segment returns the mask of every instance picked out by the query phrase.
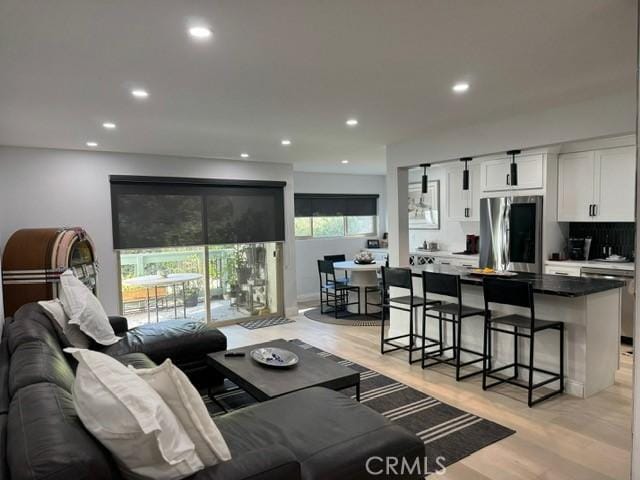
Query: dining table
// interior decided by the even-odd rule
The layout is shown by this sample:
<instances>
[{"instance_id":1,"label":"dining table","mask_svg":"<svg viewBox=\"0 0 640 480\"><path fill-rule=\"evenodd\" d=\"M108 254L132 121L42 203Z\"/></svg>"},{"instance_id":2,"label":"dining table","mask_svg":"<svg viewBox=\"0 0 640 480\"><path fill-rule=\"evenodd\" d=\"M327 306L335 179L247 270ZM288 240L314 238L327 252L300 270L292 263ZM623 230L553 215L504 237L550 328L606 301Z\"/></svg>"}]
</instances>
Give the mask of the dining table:
<instances>
[{"instance_id":1,"label":"dining table","mask_svg":"<svg viewBox=\"0 0 640 480\"><path fill-rule=\"evenodd\" d=\"M334 262L334 270L345 270L349 277L349 285L360 287L360 303L359 307L362 314L365 312L365 296L364 292L366 287L375 287L379 286L378 275L383 262L359 263L351 260L347 261ZM380 294L372 292L368 294L370 304L367 307L369 313L376 313L380 312L380 307L372 306L371 303L380 303ZM351 313L358 314L358 305L352 297L356 295L355 292L350 292L349 304L353 301L353 305L348 305L347 310Z\"/></svg>"},{"instance_id":2,"label":"dining table","mask_svg":"<svg viewBox=\"0 0 640 480\"><path fill-rule=\"evenodd\" d=\"M154 291L156 322L159 321L158 300L158 287L172 287L174 300L174 317L177 318L177 296L176 285L182 285L183 313L183 317L186 318L186 297L185 288L187 283L202 279L204 275L197 273L174 273L176 274L158 275L147 275L135 277L123 280L122 284L126 286L145 288L147 295L147 309L148 319L150 322L150 290Z\"/></svg>"}]
</instances>

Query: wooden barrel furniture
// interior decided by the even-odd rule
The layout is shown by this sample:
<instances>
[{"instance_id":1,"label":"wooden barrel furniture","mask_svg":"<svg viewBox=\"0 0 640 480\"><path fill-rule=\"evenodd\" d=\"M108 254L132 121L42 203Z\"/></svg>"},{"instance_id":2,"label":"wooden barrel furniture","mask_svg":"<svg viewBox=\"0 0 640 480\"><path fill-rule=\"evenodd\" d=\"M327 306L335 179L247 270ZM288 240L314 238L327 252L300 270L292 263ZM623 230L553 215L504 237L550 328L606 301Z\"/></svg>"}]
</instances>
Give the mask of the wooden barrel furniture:
<instances>
[{"instance_id":1,"label":"wooden barrel furniture","mask_svg":"<svg viewBox=\"0 0 640 480\"><path fill-rule=\"evenodd\" d=\"M2 262L2 271L4 310L5 316L11 316L22 305L31 302L56 298L58 294L59 275L71 267L75 275L96 293L96 282L97 266L94 246L90 237L81 227L74 228L43 228L18 230L9 239L5 247Z\"/></svg>"}]
</instances>

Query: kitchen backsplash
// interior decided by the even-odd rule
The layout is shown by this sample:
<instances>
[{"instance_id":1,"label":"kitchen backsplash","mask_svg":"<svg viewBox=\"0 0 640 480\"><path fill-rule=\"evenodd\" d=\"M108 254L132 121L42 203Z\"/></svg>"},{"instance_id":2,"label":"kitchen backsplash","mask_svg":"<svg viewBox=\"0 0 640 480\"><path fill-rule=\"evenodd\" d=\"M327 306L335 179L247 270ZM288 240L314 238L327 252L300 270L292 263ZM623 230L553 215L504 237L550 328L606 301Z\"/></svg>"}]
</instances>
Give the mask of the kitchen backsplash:
<instances>
[{"instance_id":1,"label":"kitchen backsplash","mask_svg":"<svg viewBox=\"0 0 640 480\"><path fill-rule=\"evenodd\" d=\"M571 238L580 238L591 237L592 241L589 255L590 259L602 258L602 248L607 245L611 246L614 254L622 255L633 259L634 252L635 230L635 224L631 222L597 222L593 223L574 222L570 223L569 234Z\"/></svg>"}]
</instances>

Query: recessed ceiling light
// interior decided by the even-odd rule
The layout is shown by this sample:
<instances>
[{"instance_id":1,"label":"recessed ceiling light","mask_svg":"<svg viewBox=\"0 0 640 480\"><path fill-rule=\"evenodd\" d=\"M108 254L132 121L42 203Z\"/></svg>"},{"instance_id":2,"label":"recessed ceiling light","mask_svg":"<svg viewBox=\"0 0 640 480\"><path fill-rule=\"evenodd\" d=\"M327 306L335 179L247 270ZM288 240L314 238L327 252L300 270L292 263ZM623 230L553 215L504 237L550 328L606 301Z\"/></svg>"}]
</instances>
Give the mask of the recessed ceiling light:
<instances>
[{"instance_id":1,"label":"recessed ceiling light","mask_svg":"<svg viewBox=\"0 0 640 480\"><path fill-rule=\"evenodd\" d=\"M287 139L283 139L282 141L281 139L281 144L285 146L288 146L292 144L291 140Z\"/></svg>"},{"instance_id":2,"label":"recessed ceiling light","mask_svg":"<svg viewBox=\"0 0 640 480\"><path fill-rule=\"evenodd\" d=\"M248 158L251 156L247 153L242 153L240 154L241 158Z\"/></svg>"},{"instance_id":3,"label":"recessed ceiling light","mask_svg":"<svg viewBox=\"0 0 640 480\"><path fill-rule=\"evenodd\" d=\"M146 90L142 89L135 89L131 90L132 97L133 96L139 99L144 99L148 98L149 94Z\"/></svg>"},{"instance_id":4,"label":"recessed ceiling light","mask_svg":"<svg viewBox=\"0 0 640 480\"><path fill-rule=\"evenodd\" d=\"M358 120L354 118L351 118L346 121L346 125L349 126L354 127L352 126L357 126L359 122L358 121Z\"/></svg>"},{"instance_id":5,"label":"recessed ceiling light","mask_svg":"<svg viewBox=\"0 0 640 480\"><path fill-rule=\"evenodd\" d=\"M343 160L340 162L343 164L348 164L349 162L349 160L345 160L347 159Z\"/></svg>"},{"instance_id":6,"label":"recessed ceiling light","mask_svg":"<svg viewBox=\"0 0 640 480\"><path fill-rule=\"evenodd\" d=\"M452 88L453 91L457 93L462 93L466 92L469 88L470 86L468 83L464 82L460 82L455 84Z\"/></svg>"},{"instance_id":7,"label":"recessed ceiling light","mask_svg":"<svg viewBox=\"0 0 640 480\"><path fill-rule=\"evenodd\" d=\"M188 32L194 39L202 40L210 38L212 34L211 30L207 27L201 26L196 26L189 28Z\"/></svg>"},{"instance_id":8,"label":"recessed ceiling light","mask_svg":"<svg viewBox=\"0 0 640 480\"><path fill-rule=\"evenodd\" d=\"M116 128L116 124L112 122L105 122L101 125L105 128L108 129L114 129Z\"/></svg>"},{"instance_id":9,"label":"recessed ceiling light","mask_svg":"<svg viewBox=\"0 0 640 480\"><path fill-rule=\"evenodd\" d=\"M93 141L88 141L87 143L86 141L86 146L89 147L97 147L98 145L98 143Z\"/></svg>"}]
</instances>

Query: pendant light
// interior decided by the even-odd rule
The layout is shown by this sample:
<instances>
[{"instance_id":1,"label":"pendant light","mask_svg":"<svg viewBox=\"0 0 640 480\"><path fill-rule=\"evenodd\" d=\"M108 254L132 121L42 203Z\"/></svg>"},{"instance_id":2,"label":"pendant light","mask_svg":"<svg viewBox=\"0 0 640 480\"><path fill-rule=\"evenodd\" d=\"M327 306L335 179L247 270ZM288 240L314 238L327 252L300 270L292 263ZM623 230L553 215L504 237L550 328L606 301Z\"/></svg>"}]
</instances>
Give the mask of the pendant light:
<instances>
[{"instance_id":1,"label":"pendant light","mask_svg":"<svg viewBox=\"0 0 640 480\"><path fill-rule=\"evenodd\" d=\"M422 183L422 188L421 190L422 194L426 194L428 191L428 181L427 168L431 166L431 164L427 164L425 163L426 164L421 164L419 165L423 168Z\"/></svg>"},{"instance_id":2,"label":"pendant light","mask_svg":"<svg viewBox=\"0 0 640 480\"><path fill-rule=\"evenodd\" d=\"M463 157L459 159L461 160L460 161L464 162L463 179L463 184L462 188L465 192L469 190L469 177L468 162L472 161L473 157Z\"/></svg>"},{"instance_id":3,"label":"pendant light","mask_svg":"<svg viewBox=\"0 0 640 480\"><path fill-rule=\"evenodd\" d=\"M510 167L510 178L509 185L514 186L518 186L518 174L517 165L515 161L515 156L520 154L522 150L511 150L506 153L512 156L512 161Z\"/></svg>"}]
</instances>

